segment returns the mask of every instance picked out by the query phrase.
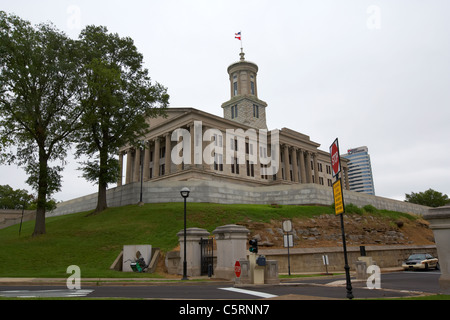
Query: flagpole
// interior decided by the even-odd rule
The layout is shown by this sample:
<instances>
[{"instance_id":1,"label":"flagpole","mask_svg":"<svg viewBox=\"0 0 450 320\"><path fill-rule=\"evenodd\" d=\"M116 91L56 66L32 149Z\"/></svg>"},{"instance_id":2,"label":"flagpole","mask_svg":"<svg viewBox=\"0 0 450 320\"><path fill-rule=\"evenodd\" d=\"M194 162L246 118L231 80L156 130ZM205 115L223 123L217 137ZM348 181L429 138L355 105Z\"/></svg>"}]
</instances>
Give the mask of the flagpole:
<instances>
[{"instance_id":1,"label":"flagpole","mask_svg":"<svg viewBox=\"0 0 450 320\"><path fill-rule=\"evenodd\" d=\"M241 52L243 52L243 44L242 37L242 33L240 30L240 36L241 48Z\"/></svg>"}]
</instances>

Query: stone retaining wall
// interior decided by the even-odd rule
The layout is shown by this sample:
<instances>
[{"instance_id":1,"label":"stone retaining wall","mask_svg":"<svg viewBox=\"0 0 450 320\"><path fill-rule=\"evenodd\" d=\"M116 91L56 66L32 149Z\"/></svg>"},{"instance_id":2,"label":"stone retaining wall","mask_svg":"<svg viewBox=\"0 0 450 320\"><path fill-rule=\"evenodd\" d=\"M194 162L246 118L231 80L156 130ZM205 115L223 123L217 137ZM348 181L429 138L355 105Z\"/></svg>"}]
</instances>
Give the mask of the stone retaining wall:
<instances>
[{"instance_id":1,"label":"stone retaining wall","mask_svg":"<svg viewBox=\"0 0 450 320\"><path fill-rule=\"evenodd\" d=\"M294 248L289 249L290 269L292 273L300 273L311 272L324 273L326 269L323 263L322 255L327 255L329 261L328 272L344 272L344 256L342 247L304 248ZM424 246L416 245L403 246L399 245L392 246L366 246L366 255L372 258L375 263L381 268L400 268L402 263L410 255L414 253L428 253L437 257L436 245L428 245ZM278 273L288 273L288 258L287 249L266 249L260 248L258 253L266 256L266 260L274 260L278 262ZM179 274L180 258L179 251L171 251L166 254L165 262L169 273ZM355 271L355 264L360 256L360 247L347 247L349 267L353 271ZM213 262L216 263L216 258Z\"/></svg>"},{"instance_id":2,"label":"stone retaining wall","mask_svg":"<svg viewBox=\"0 0 450 320\"><path fill-rule=\"evenodd\" d=\"M267 204L296 205L329 205L333 203L332 188L315 184L284 184L258 187L223 181L204 180L178 181L149 181L143 183L143 203L181 202L182 198L179 192L182 187L188 187L191 192L187 202L206 202L228 204ZM344 190L344 200L346 204L352 203L360 207L370 204L377 208L418 214L422 215L428 211L428 207L380 197ZM136 182L107 190L107 198L108 206L115 207L139 203L140 196L140 183ZM60 215L91 210L95 209L97 201L96 193L58 204L56 209L49 213L48 216Z\"/></svg>"},{"instance_id":3,"label":"stone retaining wall","mask_svg":"<svg viewBox=\"0 0 450 320\"><path fill-rule=\"evenodd\" d=\"M327 254L329 262L328 272L344 271L344 256L342 247L308 248L295 248L290 248L290 263L291 273L312 272L326 272L322 256ZM381 268L386 268L401 267L401 263L408 258L411 253L428 253L437 257L436 245L428 245L424 246L414 245L405 246L397 245L392 246L366 246L366 255L372 257L373 261ZM268 260L277 260L279 273L288 273L288 258L287 249L263 249L259 250L260 254L265 255ZM347 247L348 260L351 270L355 270L355 263L360 255L360 247Z\"/></svg>"}]
</instances>

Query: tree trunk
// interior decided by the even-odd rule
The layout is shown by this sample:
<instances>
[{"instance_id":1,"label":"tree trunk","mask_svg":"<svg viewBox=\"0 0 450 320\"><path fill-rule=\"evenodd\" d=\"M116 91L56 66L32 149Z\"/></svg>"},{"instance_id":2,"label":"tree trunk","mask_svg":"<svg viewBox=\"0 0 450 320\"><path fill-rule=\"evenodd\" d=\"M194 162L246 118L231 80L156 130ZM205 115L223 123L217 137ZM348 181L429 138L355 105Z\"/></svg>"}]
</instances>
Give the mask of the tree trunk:
<instances>
[{"instance_id":1,"label":"tree trunk","mask_svg":"<svg viewBox=\"0 0 450 320\"><path fill-rule=\"evenodd\" d=\"M36 213L35 228L33 233L33 237L44 234L46 233L45 220L46 206L46 202L48 186L48 166L47 159L45 151L40 148L39 153L39 160L38 187L37 208Z\"/></svg>"},{"instance_id":2,"label":"tree trunk","mask_svg":"<svg viewBox=\"0 0 450 320\"><path fill-rule=\"evenodd\" d=\"M100 171L99 175L98 194L98 199L97 206L94 212L94 213L98 213L103 211L107 209L107 202L106 195L107 183L108 165L107 160L108 162L108 155L107 151L101 150L100 151Z\"/></svg>"},{"instance_id":3,"label":"tree trunk","mask_svg":"<svg viewBox=\"0 0 450 320\"><path fill-rule=\"evenodd\" d=\"M99 183L98 192L98 199L97 206L94 212L97 213L101 212L107 209L107 205L106 192L107 185L103 183Z\"/></svg>"}]
</instances>

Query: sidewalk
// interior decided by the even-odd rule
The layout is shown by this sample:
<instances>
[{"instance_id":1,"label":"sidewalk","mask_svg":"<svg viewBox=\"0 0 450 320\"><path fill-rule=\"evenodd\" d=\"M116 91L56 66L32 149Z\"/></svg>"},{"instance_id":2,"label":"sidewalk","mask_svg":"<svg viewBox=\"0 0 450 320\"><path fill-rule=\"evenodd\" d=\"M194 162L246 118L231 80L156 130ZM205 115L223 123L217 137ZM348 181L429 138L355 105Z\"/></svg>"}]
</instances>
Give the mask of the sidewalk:
<instances>
[{"instance_id":1,"label":"sidewalk","mask_svg":"<svg viewBox=\"0 0 450 320\"><path fill-rule=\"evenodd\" d=\"M173 284L198 285L217 284L221 283L230 285L234 285L234 281L214 278L210 278L206 276L190 277L188 281L181 281L181 274L179 278L81 278L81 284L86 286L129 285L148 285ZM40 285L41 286L46 285L65 286L67 282L67 278L31 278L0 277L0 286ZM345 277L345 271L334 271L333 274L327 275L320 275L316 272L291 273L292 276L299 275L305 275L306 277L280 278L280 284L287 284L290 282L303 282L310 283L315 280L320 280L321 283L328 279L330 283L334 281L332 279ZM383 268L380 273L394 272L404 270L401 268ZM359 282L354 279L355 272L351 271L352 282ZM318 275L315 277L307 277L310 275ZM287 275L285 272L279 275ZM339 285L338 281L335 285Z\"/></svg>"},{"instance_id":2,"label":"sidewalk","mask_svg":"<svg viewBox=\"0 0 450 320\"><path fill-rule=\"evenodd\" d=\"M175 279L167 278L81 278L81 285L88 286L118 286L131 285L135 286L140 285L144 286L165 284L170 285L176 284L191 285L200 285L219 284L221 283L231 285L229 284L234 284L234 281L204 277L189 277L189 280L184 281L180 279L174 278ZM21 278L5 277L0 279L0 286L21 286L25 285L48 286L66 286L67 282L67 278Z\"/></svg>"}]
</instances>

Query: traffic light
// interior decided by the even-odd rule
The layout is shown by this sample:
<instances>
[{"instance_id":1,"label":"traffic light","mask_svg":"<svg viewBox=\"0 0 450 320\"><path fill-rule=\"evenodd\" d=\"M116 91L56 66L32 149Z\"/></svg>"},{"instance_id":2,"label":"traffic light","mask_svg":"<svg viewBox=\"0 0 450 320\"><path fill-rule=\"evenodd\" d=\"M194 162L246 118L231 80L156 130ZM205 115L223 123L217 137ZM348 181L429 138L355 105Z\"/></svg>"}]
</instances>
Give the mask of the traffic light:
<instances>
[{"instance_id":1,"label":"traffic light","mask_svg":"<svg viewBox=\"0 0 450 320\"><path fill-rule=\"evenodd\" d=\"M252 253L256 253L254 254L258 253L258 244L256 239L253 239L249 241L249 243L251 246L249 249L249 251Z\"/></svg>"}]
</instances>

